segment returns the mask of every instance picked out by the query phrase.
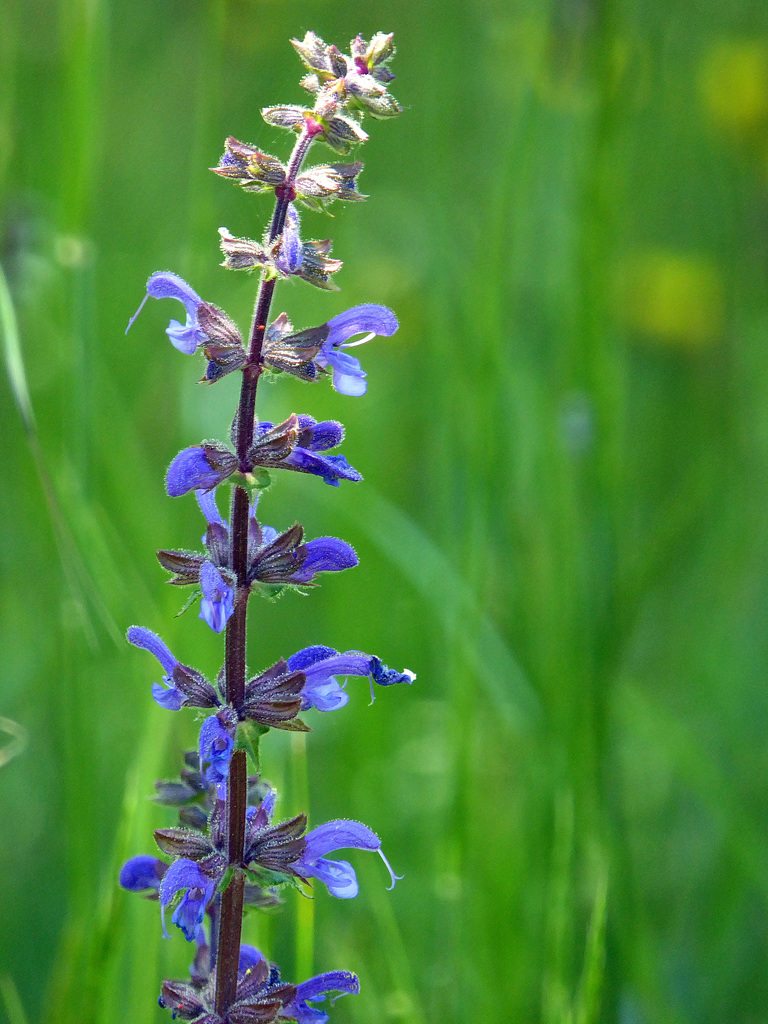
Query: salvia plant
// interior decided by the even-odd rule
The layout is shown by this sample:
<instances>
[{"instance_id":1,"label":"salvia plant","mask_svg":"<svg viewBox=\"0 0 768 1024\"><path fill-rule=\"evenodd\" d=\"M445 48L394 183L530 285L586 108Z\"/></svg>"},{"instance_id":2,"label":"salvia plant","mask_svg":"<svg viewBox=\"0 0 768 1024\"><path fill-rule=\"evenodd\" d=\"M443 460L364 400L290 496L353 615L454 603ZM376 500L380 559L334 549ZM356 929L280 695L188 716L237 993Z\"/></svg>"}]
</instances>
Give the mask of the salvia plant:
<instances>
[{"instance_id":1,"label":"salvia plant","mask_svg":"<svg viewBox=\"0 0 768 1024\"><path fill-rule=\"evenodd\" d=\"M184 312L165 329L172 344L184 354L204 353L206 366L202 381L211 384L234 371L242 375L241 393L228 442L204 440L174 457L165 480L169 496L195 495L206 524L201 550L160 550L157 557L175 586L194 588L202 620L224 639L224 665L214 681L179 660L160 637L142 625L129 628L128 641L157 658L163 677L151 687L154 700L169 712L190 708L203 715L197 751L186 753L179 780L156 782L156 801L178 809L178 825L154 831L160 854L134 856L121 868L120 885L158 900L163 931L174 924L196 948L188 980L164 980L158 1002L176 1017L204 1024L262 1024L276 1019L321 1024L330 1018L317 1003L359 990L356 975L337 969L300 982L286 981L258 949L240 942L244 909L274 907L291 886L306 894L315 880L341 900L356 897L359 888L353 866L330 856L340 849L375 851L383 858L393 886L397 877L384 856L379 837L361 822L334 819L307 832L307 815L279 820L276 792L261 775L260 740L270 729L310 731L300 714L337 710L349 701L344 677L366 677L371 687L413 682L412 672L389 669L377 656L318 645L302 649L252 676L246 665L247 613L252 592L271 597L291 588L302 591L315 586L320 573L341 571L358 564L353 547L334 536L307 540L299 523L280 533L262 521L261 503L273 469L313 475L333 487L362 477L337 450L345 435L341 424L294 413L279 424L256 419L257 386L263 374L288 374L310 383L327 377L340 395L362 396L367 388L366 375L349 348L398 330L395 314L381 305L364 304L339 312L320 326L296 331L284 312L269 320L276 283L294 276L325 290L338 290L332 279L342 263L330 257L330 240L302 240L299 207L323 213L335 202L358 202L366 198L358 191L359 161L304 165L312 145L323 143L342 157L367 139L362 117L388 118L401 110L388 90L394 46L389 33L353 39L348 55L311 33L292 43L308 71L300 83L314 98L314 106L272 106L261 111L266 123L294 132L297 138L286 163L230 136L215 173L248 192L274 195L274 211L262 240L238 237L220 228L224 268L260 272L254 315L247 344L233 321L173 272L152 273L136 318L148 297L177 300ZM232 487L227 518L220 511L219 488Z\"/></svg>"}]
</instances>

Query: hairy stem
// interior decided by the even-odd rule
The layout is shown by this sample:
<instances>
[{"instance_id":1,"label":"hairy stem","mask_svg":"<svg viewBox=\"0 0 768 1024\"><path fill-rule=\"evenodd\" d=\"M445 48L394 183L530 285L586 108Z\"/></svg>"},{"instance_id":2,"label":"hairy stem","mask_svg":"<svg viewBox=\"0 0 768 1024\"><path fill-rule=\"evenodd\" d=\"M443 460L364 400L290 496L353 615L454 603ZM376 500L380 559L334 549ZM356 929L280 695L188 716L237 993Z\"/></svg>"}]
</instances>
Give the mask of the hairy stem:
<instances>
[{"instance_id":1,"label":"hairy stem","mask_svg":"<svg viewBox=\"0 0 768 1024\"><path fill-rule=\"evenodd\" d=\"M245 877L242 869L247 803L247 759L244 751L236 750L231 761L227 786L226 814L228 859L235 872L221 900L216 961L216 1012L223 1016L236 997L242 921ZM246 628L248 595L247 568L249 517L249 496L243 487L235 486L231 513L232 569L238 579L234 612L226 625L225 692L227 703L238 708L244 700L246 668ZM275 277L261 280L255 306L250 338L248 359L244 369L236 422L235 439L240 472L247 473L253 468L247 459L254 429L256 392L261 370L261 352L276 282ZM307 126L298 138L288 165L285 185L276 192L277 198L270 226L269 241L274 241L283 230L289 203L294 197L293 185L315 133Z\"/></svg>"}]
</instances>

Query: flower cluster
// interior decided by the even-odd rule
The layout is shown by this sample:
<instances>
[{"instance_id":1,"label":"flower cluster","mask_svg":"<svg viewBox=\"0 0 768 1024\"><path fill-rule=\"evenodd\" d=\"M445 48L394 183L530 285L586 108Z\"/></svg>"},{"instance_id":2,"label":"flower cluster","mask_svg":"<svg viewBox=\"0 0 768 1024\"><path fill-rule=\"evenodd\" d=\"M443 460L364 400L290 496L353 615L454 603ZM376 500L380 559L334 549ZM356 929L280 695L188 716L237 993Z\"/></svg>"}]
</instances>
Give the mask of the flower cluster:
<instances>
[{"instance_id":1,"label":"flower cluster","mask_svg":"<svg viewBox=\"0 0 768 1024\"><path fill-rule=\"evenodd\" d=\"M246 1024L284 1020L323 1024L329 1015L312 1004L359 990L355 974L332 970L298 984L286 983L261 952L240 941L243 909L275 907L289 888L306 891L319 881L337 899L355 898L359 888L354 866L334 856L340 850L377 852L387 869L392 888L398 878L384 854L378 835L361 822L337 819L307 830L307 815L274 821L277 794L261 775L260 740L271 729L309 732L303 714L339 710L349 702L348 678L368 678L372 701L375 688L414 682L414 673L389 668L375 655L318 644L304 648L251 676L246 670L246 627L249 596L313 588L321 573L336 573L357 565L355 549L337 537L306 538L301 523L279 530L261 521L260 503L273 471L284 470L315 476L330 486L362 481L362 475L337 450L345 439L342 423L293 412L280 422L258 420L254 407L260 375L290 375L308 383L327 376L338 393L358 398L367 392L366 375L350 348L397 332L398 320L385 305L358 304L316 326L296 330L285 313L268 318L277 282L294 276L324 290L338 290L332 279L343 263L330 257L331 240L302 239L299 207L325 213L333 202L365 200L357 185L361 162L303 165L311 146L320 141L342 155L368 138L361 124L364 115L387 119L401 110L388 91L393 37L379 32L368 42L358 35L346 55L311 32L292 43L308 71L300 84L314 97L314 107L274 106L261 111L266 122L298 133L287 163L231 136L215 172L248 192L272 194L276 205L268 228L259 242L219 229L224 268L260 272L256 309L247 341L231 318L173 272L153 272L129 329L149 298L174 300L183 306L183 318L170 320L165 333L179 352L206 357L202 382L212 384L231 372L243 375L240 400L228 441L202 440L177 454L165 476L168 496L195 495L206 525L198 547L156 552L171 585L191 588L202 620L216 633L227 633L223 666L214 679L179 661L162 638L144 626L129 627L128 642L154 656L163 672L151 689L153 700L165 710L202 709L197 749L186 754L179 780L156 782L156 801L178 810L178 822L153 833L160 854L139 854L123 864L119 884L159 902L162 933L168 936L169 919L197 949L188 981L165 980L158 1000L173 1016L201 1024ZM227 519L219 509L220 488L231 491Z\"/></svg>"}]
</instances>

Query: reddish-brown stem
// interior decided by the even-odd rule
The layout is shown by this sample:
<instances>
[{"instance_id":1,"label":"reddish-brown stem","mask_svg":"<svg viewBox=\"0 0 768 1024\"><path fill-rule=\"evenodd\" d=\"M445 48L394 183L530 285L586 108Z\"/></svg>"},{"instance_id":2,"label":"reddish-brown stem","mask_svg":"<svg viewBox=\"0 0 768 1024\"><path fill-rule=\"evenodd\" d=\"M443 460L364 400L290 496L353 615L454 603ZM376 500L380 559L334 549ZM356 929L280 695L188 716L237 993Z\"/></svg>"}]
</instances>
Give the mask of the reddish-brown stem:
<instances>
[{"instance_id":1,"label":"reddish-brown stem","mask_svg":"<svg viewBox=\"0 0 768 1024\"><path fill-rule=\"evenodd\" d=\"M230 763L226 805L228 861L234 873L221 899L216 960L216 1013L223 1016L236 997L242 923L245 877L242 869L247 803L247 759L244 750L236 750ZM247 569L249 518L249 498L244 487L236 486L231 507L232 569L237 579L237 589L234 612L227 623L224 690L227 703L237 709L244 701L246 669L246 629L248 594ZM256 392L261 369L261 352L276 282L275 278L262 278L257 296L250 338L248 358L244 369L236 422L236 446L240 472L249 473L253 467L248 462L248 451L253 438ZM308 127L302 133L296 143L288 165L285 186L280 190L270 226L269 240L274 241L283 230L295 179L311 144L314 133Z\"/></svg>"}]
</instances>

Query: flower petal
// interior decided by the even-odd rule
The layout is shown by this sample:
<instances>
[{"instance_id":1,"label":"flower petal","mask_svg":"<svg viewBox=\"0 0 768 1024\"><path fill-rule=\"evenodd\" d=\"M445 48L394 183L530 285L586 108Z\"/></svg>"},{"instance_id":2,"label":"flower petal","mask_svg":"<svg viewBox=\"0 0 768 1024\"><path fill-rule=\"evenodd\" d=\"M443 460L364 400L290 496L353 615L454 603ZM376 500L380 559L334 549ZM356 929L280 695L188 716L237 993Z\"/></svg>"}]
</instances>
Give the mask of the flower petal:
<instances>
[{"instance_id":1,"label":"flower petal","mask_svg":"<svg viewBox=\"0 0 768 1024\"><path fill-rule=\"evenodd\" d=\"M180 324L177 320L171 320L166 331L173 345L186 354L193 354L199 346L209 339L200 327L197 318L197 307L203 300L182 278L170 272L158 272L150 276L147 285L147 292L138 309L129 322L126 334L141 311L148 297L177 299L184 305L187 315L185 325Z\"/></svg>"},{"instance_id":2,"label":"flower petal","mask_svg":"<svg viewBox=\"0 0 768 1024\"><path fill-rule=\"evenodd\" d=\"M199 617L203 619L215 632L219 633L223 631L234 610L234 591L226 582L220 572L209 560L202 564L200 575L200 581L203 595Z\"/></svg>"},{"instance_id":3,"label":"flower petal","mask_svg":"<svg viewBox=\"0 0 768 1024\"><path fill-rule=\"evenodd\" d=\"M220 785L227 780L230 763L234 749L234 738L230 731L222 723L218 715L212 715L204 721L201 727L199 741L199 750L200 770L206 782Z\"/></svg>"},{"instance_id":4,"label":"flower petal","mask_svg":"<svg viewBox=\"0 0 768 1024\"><path fill-rule=\"evenodd\" d=\"M150 889L159 889L162 879L168 868L167 864L158 858L147 855L139 855L130 859L122 866L119 877L119 883L121 887L129 891L138 892L143 892Z\"/></svg>"},{"instance_id":5,"label":"flower petal","mask_svg":"<svg viewBox=\"0 0 768 1024\"><path fill-rule=\"evenodd\" d=\"M216 459L216 464L212 464L208 453L202 446L195 446L182 450L173 460L166 475L166 489L169 496L180 496L193 489L210 490L228 478L236 468L237 462L236 457L228 452L229 458L223 456Z\"/></svg>"},{"instance_id":6,"label":"flower petal","mask_svg":"<svg viewBox=\"0 0 768 1024\"><path fill-rule=\"evenodd\" d=\"M328 323L330 330L328 338L325 344L334 347L340 346L356 335L366 333L388 337L393 335L398 329L399 325L394 313L386 307L375 304L361 304L345 311L332 318Z\"/></svg>"},{"instance_id":7,"label":"flower petal","mask_svg":"<svg viewBox=\"0 0 768 1024\"><path fill-rule=\"evenodd\" d=\"M172 922L182 929L188 941L194 941L199 925L203 922L207 905L213 896L215 889L215 881L201 871L197 864L186 858L180 858L171 865L163 878L160 889L161 917L164 935L168 937L165 925L165 910L179 891L186 889L186 893L172 916Z\"/></svg>"},{"instance_id":8,"label":"flower petal","mask_svg":"<svg viewBox=\"0 0 768 1024\"><path fill-rule=\"evenodd\" d=\"M155 656L167 674L171 675L179 662L172 654L166 644L153 632L143 627L133 626L128 629L126 635L129 643L141 649L147 650Z\"/></svg>"},{"instance_id":9,"label":"flower petal","mask_svg":"<svg viewBox=\"0 0 768 1024\"><path fill-rule=\"evenodd\" d=\"M215 495L216 493L215 488L211 490L196 489L195 493L199 506L208 523L214 523L222 526L228 530L228 524L221 516L218 510Z\"/></svg>"},{"instance_id":10,"label":"flower petal","mask_svg":"<svg viewBox=\"0 0 768 1024\"><path fill-rule=\"evenodd\" d=\"M370 851L377 851L381 845L380 839L370 828L359 822L343 819L328 822L313 829L306 837L306 848L302 859L311 860L341 849L360 849Z\"/></svg>"},{"instance_id":11,"label":"flower petal","mask_svg":"<svg viewBox=\"0 0 768 1024\"><path fill-rule=\"evenodd\" d=\"M309 582L313 579L315 574L322 571L340 571L357 565L358 561L355 551L349 544L337 538L329 537L312 539L305 545L306 553L304 561L299 569L293 573L293 580L298 583Z\"/></svg>"}]
</instances>

